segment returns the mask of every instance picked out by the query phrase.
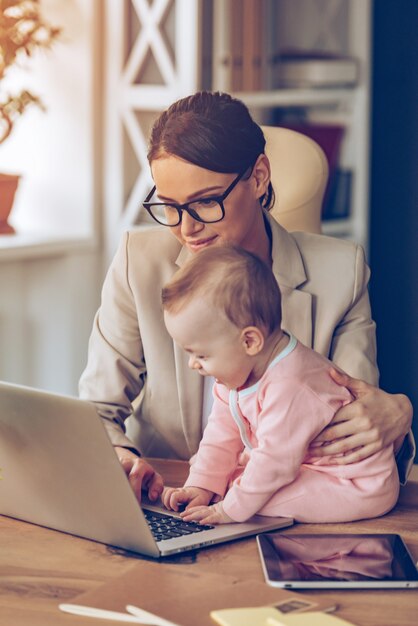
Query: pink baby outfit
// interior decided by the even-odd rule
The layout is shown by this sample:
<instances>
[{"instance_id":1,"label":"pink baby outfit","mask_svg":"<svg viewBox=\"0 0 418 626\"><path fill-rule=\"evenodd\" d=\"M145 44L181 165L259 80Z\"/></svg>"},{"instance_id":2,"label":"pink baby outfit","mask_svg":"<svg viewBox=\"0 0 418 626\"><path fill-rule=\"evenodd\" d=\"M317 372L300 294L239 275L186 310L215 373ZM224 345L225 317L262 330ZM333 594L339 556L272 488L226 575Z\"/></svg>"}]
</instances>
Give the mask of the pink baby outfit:
<instances>
[{"instance_id":1,"label":"pink baby outfit","mask_svg":"<svg viewBox=\"0 0 418 626\"><path fill-rule=\"evenodd\" d=\"M327 464L331 459L315 457L308 453L309 443L327 426L338 409L352 399L348 390L337 385L329 375L330 361L290 337L288 345L270 364L263 376L256 384L240 391L230 390L216 382L214 388L214 404L197 454L193 462L185 485L206 488L222 497L224 510L233 520L244 521L256 513L269 516L290 516L301 522L342 522L382 515L391 509L397 501L399 490L399 481L392 445L362 461L346 465ZM248 461L243 468L238 465L243 452Z\"/></svg>"}]
</instances>

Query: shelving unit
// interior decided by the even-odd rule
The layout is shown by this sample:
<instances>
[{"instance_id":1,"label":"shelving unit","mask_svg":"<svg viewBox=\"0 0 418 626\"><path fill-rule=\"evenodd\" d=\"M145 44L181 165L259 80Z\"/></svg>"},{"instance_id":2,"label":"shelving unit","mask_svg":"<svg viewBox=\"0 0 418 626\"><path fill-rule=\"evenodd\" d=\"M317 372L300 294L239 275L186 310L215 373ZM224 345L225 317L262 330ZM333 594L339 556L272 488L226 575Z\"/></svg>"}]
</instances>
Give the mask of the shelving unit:
<instances>
[{"instance_id":1,"label":"shelving unit","mask_svg":"<svg viewBox=\"0 0 418 626\"><path fill-rule=\"evenodd\" d=\"M367 249L368 239L368 111L360 102L365 100L365 92L358 87L354 89L286 89L258 92L237 92L232 94L246 103L254 117L261 123L270 124L269 114L272 109L289 109L295 107L305 110L308 120L329 124L334 123L345 127L345 135L341 149L340 164L353 172L350 213L349 217L323 221L322 226L324 234L352 239L360 243Z\"/></svg>"},{"instance_id":2,"label":"shelving unit","mask_svg":"<svg viewBox=\"0 0 418 626\"><path fill-rule=\"evenodd\" d=\"M256 6L264 15L263 37L264 47L262 53L267 61L261 61L260 68L264 75L264 90L244 91L233 91L233 95L244 101L250 109L256 120L265 124L270 124L273 110L288 111L296 108L304 112L307 122L342 125L345 130L340 154L339 165L352 173L350 206L349 217L323 221L323 230L325 234L352 239L362 244L366 251L368 246L369 200L369 140L371 13L372 0L263 0ZM273 60L285 49L290 48L314 51L322 51L355 57L358 61L360 72L358 83L354 87L279 89L275 80ZM237 28L230 13L236 8L236 0L214 0L213 27L212 82L210 88L229 91L234 82L231 78L231 70L236 60L230 33Z\"/></svg>"},{"instance_id":3,"label":"shelving unit","mask_svg":"<svg viewBox=\"0 0 418 626\"><path fill-rule=\"evenodd\" d=\"M297 107L305 112L307 119L344 125L345 133L341 148L340 165L352 172L351 202L349 218L323 222L323 233L354 239L368 249L369 131L370 16L372 0L247 0L161 0L151 5L145 2L106 0L107 35L112 44L106 65L106 123L107 143L105 167L106 238L109 258L122 230L134 224L146 227L147 217L141 209L141 202L151 183L146 156L146 136L155 117L173 101L201 88L230 91L246 103L258 122L268 124L274 109L284 111ZM357 57L360 68L360 78L355 87L286 89L279 89L275 83L273 58L283 49L293 46L313 50L323 50ZM253 89L236 89L228 82L228 39L233 25L235 42L253 48L261 42L269 50L261 64L262 82L253 74ZM253 22L247 20L245 31L237 32L244 6L246 10L252 3L255 18Z\"/></svg>"},{"instance_id":4,"label":"shelving unit","mask_svg":"<svg viewBox=\"0 0 418 626\"><path fill-rule=\"evenodd\" d=\"M340 88L342 89L319 89L315 90L309 89L278 89L248 92L233 92L235 96L241 98L250 108L269 108L277 106L300 106L304 107L324 105L336 105L341 106L346 105L350 105L354 99L355 95L351 89Z\"/></svg>"}]
</instances>

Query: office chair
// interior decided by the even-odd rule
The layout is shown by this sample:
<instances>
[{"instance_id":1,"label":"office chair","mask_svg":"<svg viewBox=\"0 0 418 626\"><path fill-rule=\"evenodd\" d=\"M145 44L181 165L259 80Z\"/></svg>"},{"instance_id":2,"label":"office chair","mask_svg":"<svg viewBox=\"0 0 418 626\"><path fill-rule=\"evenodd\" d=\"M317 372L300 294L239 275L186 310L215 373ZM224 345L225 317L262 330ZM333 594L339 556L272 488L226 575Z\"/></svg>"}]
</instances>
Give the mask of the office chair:
<instances>
[{"instance_id":1,"label":"office chair","mask_svg":"<svg viewBox=\"0 0 418 626\"><path fill-rule=\"evenodd\" d=\"M306 231L316 233L321 233L321 215L323 198L328 178L328 161L322 149L314 140L300 133L283 127L261 126L266 139L266 152L271 165L271 180L275 194L275 203L270 213L281 225L289 231Z\"/></svg>"}]
</instances>

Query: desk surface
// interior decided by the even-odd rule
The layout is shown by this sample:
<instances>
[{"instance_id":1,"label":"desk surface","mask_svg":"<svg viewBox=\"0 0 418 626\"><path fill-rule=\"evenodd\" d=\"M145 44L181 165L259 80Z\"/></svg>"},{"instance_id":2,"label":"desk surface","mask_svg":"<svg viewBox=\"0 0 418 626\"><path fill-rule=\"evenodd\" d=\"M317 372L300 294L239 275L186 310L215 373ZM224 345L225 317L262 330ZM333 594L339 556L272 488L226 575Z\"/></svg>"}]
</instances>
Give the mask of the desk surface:
<instances>
[{"instance_id":1,"label":"desk surface","mask_svg":"<svg viewBox=\"0 0 418 626\"><path fill-rule=\"evenodd\" d=\"M78 626L119 623L62 614L57 607L60 602L71 602L80 593L94 589L128 571L137 557L97 543L0 516L0 626ZM310 596L325 597L338 605L338 615L360 626L411 626L418 623L418 590L309 592ZM410 482L401 492L399 503L392 512L381 518L345 524L296 525L286 530L288 534L335 532L394 532L402 535L416 560L418 560L418 482ZM254 538L202 550L192 557L188 555L170 556L170 562L188 563L192 571L222 573L262 581L263 577ZM186 471L186 464L175 461L159 461L154 464L165 477L168 484L181 484ZM156 613L158 605L156 597Z\"/></svg>"}]
</instances>

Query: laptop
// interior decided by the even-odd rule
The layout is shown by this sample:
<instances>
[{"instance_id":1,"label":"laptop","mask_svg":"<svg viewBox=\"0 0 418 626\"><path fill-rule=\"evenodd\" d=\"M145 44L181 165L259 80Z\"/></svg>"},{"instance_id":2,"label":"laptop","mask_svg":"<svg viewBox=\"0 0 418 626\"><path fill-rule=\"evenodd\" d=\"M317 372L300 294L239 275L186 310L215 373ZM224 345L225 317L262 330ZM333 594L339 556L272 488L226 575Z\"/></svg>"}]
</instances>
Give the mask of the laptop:
<instances>
[{"instance_id":1,"label":"laptop","mask_svg":"<svg viewBox=\"0 0 418 626\"><path fill-rule=\"evenodd\" d=\"M93 540L156 558L286 527L293 523L292 519L255 516L247 522L213 526L203 526L196 523L186 523L176 514L155 506L139 505L127 478L93 404L79 399L12 384L0 382L0 514Z\"/></svg>"}]
</instances>

